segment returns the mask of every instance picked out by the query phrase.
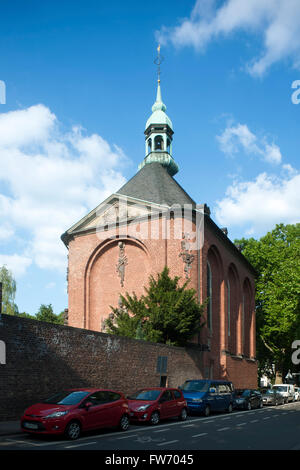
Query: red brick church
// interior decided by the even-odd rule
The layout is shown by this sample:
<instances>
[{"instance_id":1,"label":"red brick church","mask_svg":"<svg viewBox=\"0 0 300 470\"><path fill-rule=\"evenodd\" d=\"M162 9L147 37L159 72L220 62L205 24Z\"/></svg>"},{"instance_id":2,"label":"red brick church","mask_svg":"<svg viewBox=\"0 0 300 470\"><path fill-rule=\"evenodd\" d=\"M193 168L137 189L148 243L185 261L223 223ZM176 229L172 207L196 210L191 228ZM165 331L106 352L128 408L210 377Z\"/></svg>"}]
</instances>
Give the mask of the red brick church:
<instances>
[{"instance_id":1,"label":"red brick church","mask_svg":"<svg viewBox=\"0 0 300 470\"><path fill-rule=\"evenodd\" d=\"M143 293L150 274L155 275L168 265L171 277L180 276L183 281L190 279L189 287L195 288L200 304L209 298L205 313L205 325L193 340L201 348L203 361L203 377L208 378L227 378L240 386L257 387L257 370L255 336L254 269L227 236L227 229L219 228L210 217L210 210L206 204L197 204L178 183L174 178L179 169L172 155L173 126L161 97L160 79L158 81L157 96L145 128L145 157L136 174L121 188L64 233L62 239L68 249L68 322L70 326L103 332L103 321L111 312L110 306L118 306L120 294L135 292L138 296Z\"/></svg>"}]
</instances>

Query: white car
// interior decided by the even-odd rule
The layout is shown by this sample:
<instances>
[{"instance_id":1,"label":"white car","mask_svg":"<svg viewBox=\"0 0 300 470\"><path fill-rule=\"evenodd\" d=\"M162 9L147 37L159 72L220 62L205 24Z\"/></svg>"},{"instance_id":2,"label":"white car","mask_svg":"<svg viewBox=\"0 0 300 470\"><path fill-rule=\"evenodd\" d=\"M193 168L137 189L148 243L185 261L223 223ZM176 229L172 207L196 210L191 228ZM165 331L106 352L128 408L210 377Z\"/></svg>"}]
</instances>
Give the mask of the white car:
<instances>
[{"instance_id":1,"label":"white car","mask_svg":"<svg viewBox=\"0 0 300 470\"><path fill-rule=\"evenodd\" d=\"M294 401L294 385L288 384L277 384L272 386L273 389L277 390L284 398L285 403L291 402Z\"/></svg>"}]
</instances>

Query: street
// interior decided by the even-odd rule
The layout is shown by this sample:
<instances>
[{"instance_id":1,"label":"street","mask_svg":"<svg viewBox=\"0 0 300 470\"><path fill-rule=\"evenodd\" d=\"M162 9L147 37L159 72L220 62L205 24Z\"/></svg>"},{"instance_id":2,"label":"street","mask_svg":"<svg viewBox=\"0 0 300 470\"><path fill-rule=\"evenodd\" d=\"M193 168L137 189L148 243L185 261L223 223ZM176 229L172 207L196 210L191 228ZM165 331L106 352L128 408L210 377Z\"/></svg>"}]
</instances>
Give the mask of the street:
<instances>
[{"instance_id":1,"label":"street","mask_svg":"<svg viewBox=\"0 0 300 470\"><path fill-rule=\"evenodd\" d=\"M157 426L139 425L131 425L127 432L119 432L112 429L86 433L79 439L75 441L67 440L63 437L57 438L42 436L35 436L23 434L0 437L0 450L67 450L138 451L149 450L158 452L164 451L215 450L300 450L300 402L265 408L248 411L235 411L231 414L223 413L212 415L207 418L200 416L189 416L187 421L167 420Z\"/></svg>"}]
</instances>

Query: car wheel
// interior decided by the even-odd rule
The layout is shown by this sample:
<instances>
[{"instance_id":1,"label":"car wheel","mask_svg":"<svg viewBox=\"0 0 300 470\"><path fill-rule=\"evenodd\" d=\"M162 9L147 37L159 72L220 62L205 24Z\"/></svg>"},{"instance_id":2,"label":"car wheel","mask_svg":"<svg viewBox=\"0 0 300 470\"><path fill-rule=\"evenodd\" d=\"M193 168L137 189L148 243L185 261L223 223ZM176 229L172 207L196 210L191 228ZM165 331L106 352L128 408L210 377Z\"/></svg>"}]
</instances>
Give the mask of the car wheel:
<instances>
[{"instance_id":1,"label":"car wheel","mask_svg":"<svg viewBox=\"0 0 300 470\"><path fill-rule=\"evenodd\" d=\"M205 417L208 417L210 414L210 408L207 404L204 409L204 412L203 413Z\"/></svg>"},{"instance_id":2,"label":"car wheel","mask_svg":"<svg viewBox=\"0 0 300 470\"><path fill-rule=\"evenodd\" d=\"M154 411L151 416L150 419L150 424L152 425L156 425L158 424L160 420L160 416L158 412L156 411Z\"/></svg>"},{"instance_id":3,"label":"car wheel","mask_svg":"<svg viewBox=\"0 0 300 470\"><path fill-rule=\"evenodd\" d=\"M130 422L129 417L125 414L121 417L120 421L119 426L120 431L125 431L129 428Z\"/></svg>"},{"instance_id":4,"label":"car wheel","mask_svg":"<svg viewBox=\"0 0 300 470\"><path fill-rule=\"evenodd\" d=\"M68 424L66 428L65 433L68 439L74 440L78 439L81 433L81 427L79 422L75 421L73 421Z\"/></svg>"},{"instance_id":5,"label":"car wheel","mask_svg":"<svg viewBox=\"0 0 300 470\"><path fill-rule=\"evenodd\" d=\"M187 418L187 412L186 408L183 408L181 411L180 416L179 414L179 418L181 421L185 421Z\"/></svg>"},{"instance_id":6,"label":"car wheel","mask_svg":"<svg viewBox=\"0 0 300 470\"><path fill-rule=\"evenodd\" d=\"M232 413L233 409L233 407L231 403L230 403L227 410L228 413Z\"/></svg>"}]
</instances>

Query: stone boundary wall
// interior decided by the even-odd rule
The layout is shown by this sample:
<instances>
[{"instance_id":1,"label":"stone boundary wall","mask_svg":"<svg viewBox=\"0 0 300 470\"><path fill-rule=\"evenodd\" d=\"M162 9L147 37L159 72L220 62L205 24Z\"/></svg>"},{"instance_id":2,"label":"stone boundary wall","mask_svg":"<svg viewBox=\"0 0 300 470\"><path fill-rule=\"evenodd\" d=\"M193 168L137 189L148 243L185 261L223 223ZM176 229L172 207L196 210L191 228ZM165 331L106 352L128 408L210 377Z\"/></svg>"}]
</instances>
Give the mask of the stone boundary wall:
<instances>
[{"instance_id":1,"label":"stone boundary wall","mask_svg":"<svg viewBox=\"0 0 300 470\"><path fill-rule=\"evenodd\" d=\"M187 379L203 378L202 371L202 353L198 346L182 348L109 335L103 333L6 315L2 315L0 322L0 340L4 341L6 346L6 364L0 364L0 420L19 419L25 408L61 389L68 388L90 387L109 388L129 394L139 387L160 386L160 375L157 371L158 356L167 356L167 385L177 387Z\"/></svg>"}]
</instances>

